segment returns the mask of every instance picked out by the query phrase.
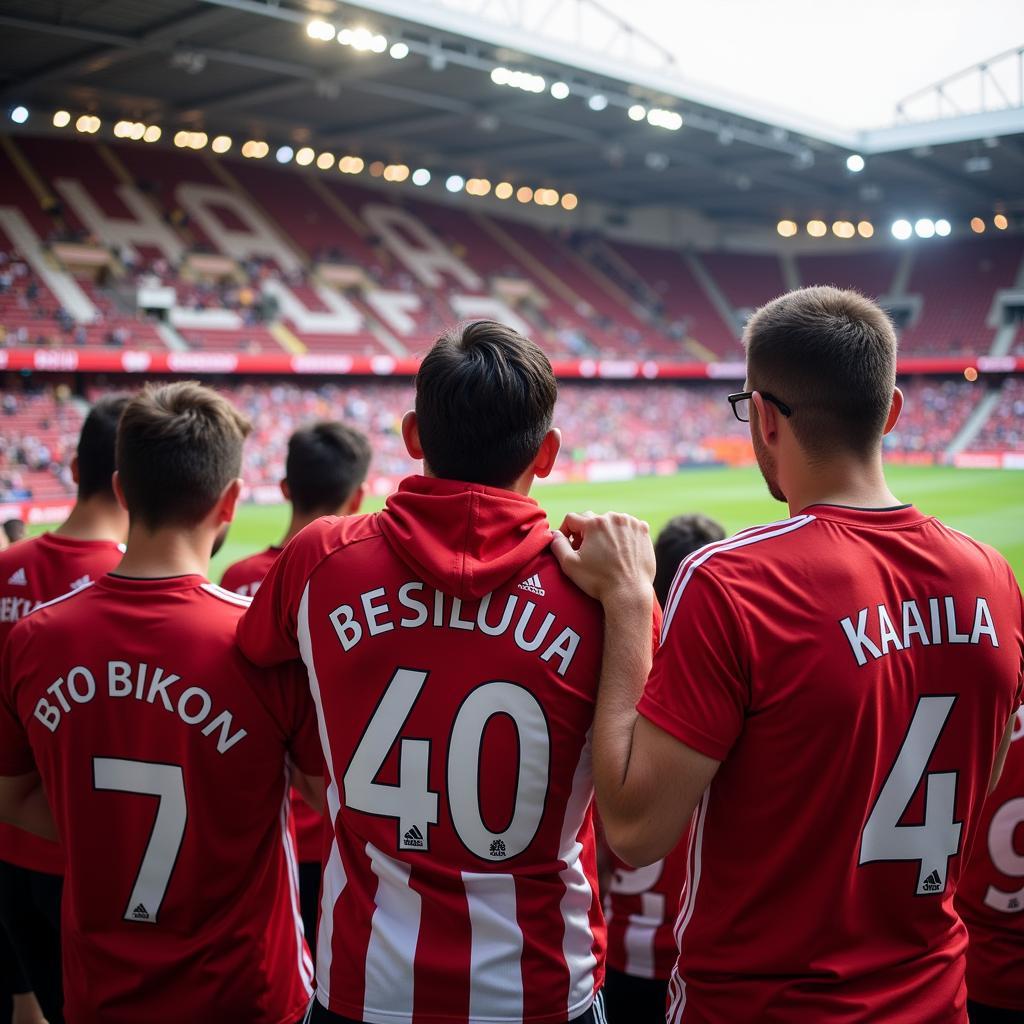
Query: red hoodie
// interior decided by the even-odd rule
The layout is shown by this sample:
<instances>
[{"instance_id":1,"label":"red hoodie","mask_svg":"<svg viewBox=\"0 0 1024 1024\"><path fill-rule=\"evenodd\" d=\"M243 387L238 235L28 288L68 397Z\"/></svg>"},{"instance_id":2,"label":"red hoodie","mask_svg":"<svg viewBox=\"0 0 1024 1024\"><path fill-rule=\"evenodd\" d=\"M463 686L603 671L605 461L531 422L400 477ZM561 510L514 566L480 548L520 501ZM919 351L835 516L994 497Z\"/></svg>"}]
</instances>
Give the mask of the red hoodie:
<instances>
[{"instance_id":1,"label":"red hoodie","mask_svg":"<svg viewBox=\"0 0 1024 1024\"><path fill-rule=\"evenodd\" d=\"M302 656L316 704L327 769L328 812L335 831L326 862L318 939L317 997L329 1010L355 1019L444 1024L480 1019L556 1024L584 1014L602 983L605 936L596 883L589 738L602 648L602 610L563 575L549 548L551 530L537 502L510 491L412 476L376 515L319 520L296 537L274 564L239 627L238 642L249 659L266 666Z\"/></svg>"}]
</instances>

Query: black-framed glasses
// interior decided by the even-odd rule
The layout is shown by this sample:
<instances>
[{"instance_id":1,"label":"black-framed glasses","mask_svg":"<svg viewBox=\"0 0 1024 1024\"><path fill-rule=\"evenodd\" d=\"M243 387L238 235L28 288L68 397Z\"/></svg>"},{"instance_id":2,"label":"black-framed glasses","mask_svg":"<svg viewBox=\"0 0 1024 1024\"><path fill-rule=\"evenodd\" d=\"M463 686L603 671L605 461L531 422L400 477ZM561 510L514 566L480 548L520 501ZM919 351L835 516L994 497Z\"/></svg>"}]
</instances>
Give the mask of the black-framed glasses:
<instances>
[{"instance_id":1,"label":"black-framed glasses","mask_svg":"<svg viewBox=\"0 0 1024 1024\"><path fill-rule=\"evenodd\" d=\"M754 392L750 391L728 394L727 398L737 420L744 423L749 422L749 403ZM768 392L761 391L760 393L763 399L773 404L783 416L788 417L792 416L792 409L785 403Z\"/></svg>"}]
</instances>

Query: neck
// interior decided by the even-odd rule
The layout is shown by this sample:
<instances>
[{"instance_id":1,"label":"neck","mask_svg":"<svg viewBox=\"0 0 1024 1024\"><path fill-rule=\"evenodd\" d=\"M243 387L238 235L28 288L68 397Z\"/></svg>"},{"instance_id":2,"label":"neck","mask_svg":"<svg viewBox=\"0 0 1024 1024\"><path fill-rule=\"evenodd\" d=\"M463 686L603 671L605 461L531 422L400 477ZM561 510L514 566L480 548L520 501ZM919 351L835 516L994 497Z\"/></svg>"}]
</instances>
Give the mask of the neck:
<instances>
[{"instance_id":1,"label":"neck","mask_svg":"<svg viewBox=\"0 0 1024 1024\"><path fill-rule=\"evenodd\" d=\"M96 541L106 540L116 543L124 542L127 529L126 515L115 500L95 496L91 498L77 501L67 518L53 533L69 539Z\"/></svg>"},{"instance_id":2,"label":"neck","mask_svg":"<svg viewBox=\"0 0 1024 1024\"><path fill-rule=\"evenodd\" d=\"M832 459L824 466L803 465L793 480L787 481L786 493L791 515L795 515L812 505L821 504L845 505L861 508L885 508L899 505L900 501L889 488L885 479L881 456L877 454L866 459L842 456Z\"/></svg>"},{"instance_id":3,"label":"neck","mask_svg":"<svg viewBox=\"0 0 1024 1024\"><path fill-rule=\"evenodd\" d=\"M140 525L132 525L129 530L126 552L116 571L118 575L142 578L159 578L195 574L207 576L214 538L214 534L205 529L187 530L168 528L149 530Z\"/></svg>"}]
</instances>

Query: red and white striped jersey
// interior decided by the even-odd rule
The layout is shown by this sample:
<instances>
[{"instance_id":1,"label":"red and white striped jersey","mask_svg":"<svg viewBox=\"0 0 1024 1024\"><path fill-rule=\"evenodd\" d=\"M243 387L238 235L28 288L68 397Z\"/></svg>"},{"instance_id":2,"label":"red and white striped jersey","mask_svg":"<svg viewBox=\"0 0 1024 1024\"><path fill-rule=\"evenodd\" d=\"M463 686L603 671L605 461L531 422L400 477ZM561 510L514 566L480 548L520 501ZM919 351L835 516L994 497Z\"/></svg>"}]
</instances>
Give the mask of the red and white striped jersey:
<instances>
[{"instance_id":1,"label":"red and white striped jersey","mask_svg":"<svg viewBox=\"0 0 1024 1024\"><path fill-rule=\"evenodd\" d=\"M328 776L328 810L335 830L324 872L318 942L317 997L331 1012L379 1024L467 1024L472 1021L557 1023L586 1013L603 981L605 933L596 880L590 740L602 641L602 609L565 578L549 548L551 530L535 501L509 491L416 476L405 481L379 515L320 519L292 541L275 563L238 627L242 652L261 665L302 656L316 703Z\"/></svg>"},{"instance_id":2,"label":"red and white striped jersey","mask_svg":"<svg viewBox=\"0 0 1024 1024\"><path fill-rule=\"evenodd\" d=\"M296 839L298 858L303 863L321 862L323 853L325 828L329 827L324 814L318 813L310 807L297 791L293 791L291 805L293 827ZM273 545L266 549L234 563L225 570L221 582L221 587L244 596L253 597L281 551L281 547Z\"/></svg>"},{"instance_id":3,"label":"red and white striped jersey","mask_svg":"<svg viewBox=\"0 0 1024 1024\"><path fill-rule=\"evenodd\" d=\"M686 876L686 843L682 844L662 860L643 868L633 869L612 855L613 874L605 900L605 910L608 929L607 967L625 974L643 978L665 980L670 977L678 955L674 933L674 925L678 913L681 890Z\"/></svg>"},{"instance_id":4,"label":"red and white striped jersey","mask_svg":"<svg viewBox=\"0 0 1024 1024\"><path fill-rule=\"evenodd\" d=\"M312 701L288 668L261 671L245 660L233 642L237 622L249 602L195 575L153 580L108 576L37 609L12 631L3 654L0 694L0 775L17 775L38 768L64 848L67 863L61 912L66 1018L72 1024L179 1024L183 1021L245 1021L249 1024L286 1024L297 1019L310 1000L313 971L299 913L296 864L287 825L291 763L309 775L320 775L322 764Z\"/></svg>"},{"instance_id":5,"label":"red and white striped jersey","mask_svg":"<svg viewBox=\"0 0 1024 1024\"><path fill-rule=\"evenodd\" d=\"M706 546L682 563L666 606L663 640L638 710L668 734L722 764L694 813L688 836L688 873L676 929L681 959L670 984L669 1022L729 1024L739 1020L813 1022L828 1020L941 1024L966 1021L964 975L965 928L954 908L954 895L978 826L995 753L1010 717L1020 704L1024 655L1021 593L1009 567L997 553L908 506L881 511L817 505L786 521Z\"/></svg>"},{"instance_id":6,"label":"red and white striped jersey","mask_svg":"<svg viewBox=\"0 0 1024 1024\"><path fill-rule=\"evenodd\" d=\"M986 802L976 840L957 892L957 907L968 929L967 988L969 997L982 1005L1017 1011L1024 1017L1024 712L1024 707L1018 711L1011 744L1000 781Z\"/></svg>"},{"instance_id":7,"label":"red and white striped jersey","mask_svg":"<svg viewBox=\"0 0 1024 1024\"><path fill-rule=\"evenodd\" d=\"M124 545L105 540L81 540L48 533L18 543L0 552L0 652L13 626L37 606L90 583L114 568L122 558ZM63 874L64 860L59 845L6 824L0 824L0 860L22 867L53 874Z\"/></svg>"}]
</instances>

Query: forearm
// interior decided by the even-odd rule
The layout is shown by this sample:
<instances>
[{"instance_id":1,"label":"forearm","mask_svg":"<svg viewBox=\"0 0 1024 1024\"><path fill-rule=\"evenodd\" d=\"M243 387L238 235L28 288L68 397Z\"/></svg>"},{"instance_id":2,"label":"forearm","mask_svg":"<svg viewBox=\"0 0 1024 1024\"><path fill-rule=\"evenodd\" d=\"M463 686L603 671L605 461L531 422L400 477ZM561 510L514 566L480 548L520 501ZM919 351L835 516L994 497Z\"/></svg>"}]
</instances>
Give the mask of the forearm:
<instances>
[{"instance_id":1,"label":"forearm","mask_svg":"<svg viewBox=\"0 0 1024 1024\"><path fill-rule=\"evenodd\" d=\"M599 810L613 848L616 836L644 813L630 785L630 763L637 718L636 705L642 693L652 663L652 634L653 592L650 587L641 586L617 595L605 602L605 639L593 735L595 787Z\"/></svg>"},{"instance_id":2,"label":"forearm","mask_svg":"<svg viewBox=\"0 0 1024 1024\"><path fill-rule=\"evenodd\" d=\"M39 776L35 774L30 782L26 777L7 777L0 780L0 820L46 839L57 841L59 837Z\"/></svg>"}]
</instances>

